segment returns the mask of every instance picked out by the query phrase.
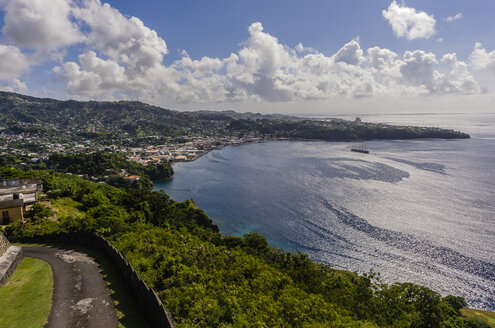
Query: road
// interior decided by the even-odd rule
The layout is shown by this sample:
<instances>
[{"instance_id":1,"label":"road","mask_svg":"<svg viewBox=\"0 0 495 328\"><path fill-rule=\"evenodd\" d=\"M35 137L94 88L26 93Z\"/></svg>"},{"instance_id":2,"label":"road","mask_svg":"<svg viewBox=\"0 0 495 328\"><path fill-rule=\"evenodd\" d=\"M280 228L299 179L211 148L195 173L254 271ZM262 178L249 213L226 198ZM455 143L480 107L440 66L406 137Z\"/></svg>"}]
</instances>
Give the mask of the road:
<instances>
[{"instance_id":1,"label":"road","mask_svg":"<svg viewBox=\"0 0 495 328\"><path fill-rule=\"evenodd\" d=\"M38 258L48 263L52 268L54 279L53 303L46 328L96 328L103 327L108 328L117 327L117 320L114 309L114 304L100 269L95 261L86 254L70 250L37 246L23 247L24 256Z\"/></svg>"}]
</instances>

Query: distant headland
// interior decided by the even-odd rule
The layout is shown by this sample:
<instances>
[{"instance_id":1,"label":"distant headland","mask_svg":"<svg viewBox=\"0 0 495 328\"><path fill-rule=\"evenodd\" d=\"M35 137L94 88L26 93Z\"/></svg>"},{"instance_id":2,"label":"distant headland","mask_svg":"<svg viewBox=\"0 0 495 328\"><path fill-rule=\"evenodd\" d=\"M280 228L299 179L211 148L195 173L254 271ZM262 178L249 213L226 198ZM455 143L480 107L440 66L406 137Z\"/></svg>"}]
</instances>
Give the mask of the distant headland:
<instances>
[{"instance_id":1,"label":"distant headland","mask_svg":"<svg viewBox=\"0 0 495 328\"><path fill-rule=\"evenodd\" d=\"M360 141L376 139L392 140L430 138L454 139L459 138L471 138L468 134L458 131L433 127L404 126L365 122L358 118L353 121L333 118L319 120L279 114L239 113L232 111L217 112L213 111L182 112L166 109L136 101L121 101L115 102L60 100L33 97L9 92L0 92L0 153L7 154L25 155L35 161L57 153L106 152L124 154L128 159L145 164L167 161L182 161L193 160L214 149L231 144L239 144L269 140L301 140Z\"/></svg>"}]
</instances>

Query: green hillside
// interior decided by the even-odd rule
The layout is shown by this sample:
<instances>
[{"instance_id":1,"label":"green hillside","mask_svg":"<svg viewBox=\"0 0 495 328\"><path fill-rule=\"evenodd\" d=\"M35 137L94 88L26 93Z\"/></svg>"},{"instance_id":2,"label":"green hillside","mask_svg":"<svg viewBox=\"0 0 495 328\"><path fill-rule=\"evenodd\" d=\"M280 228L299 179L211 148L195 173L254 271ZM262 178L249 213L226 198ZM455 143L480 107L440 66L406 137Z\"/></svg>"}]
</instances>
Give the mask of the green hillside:
<instances>
[{"instance_id":1,"label":"green hillside","mask_svg":"<svg viewBox=\"0 0 495 328\"><path fill-rule=\"evenodd\" d=\"M424 128L405 126L394 126L371 123L362 123L339 120L326 121L306 120L296 120L289 116L264 115L256 114L233 115L232 112L212 113L207 111L197 112L181 112L169 110L135 101L104 102L90 101L62 101L51 99L43 99L5 92L0 92L0 126L14 133L30 133L47 137L54 141L80 140L92 140L104 144L110 144L118 140L123 143L135 142L135 139L150 137L159 138L176 138L186 136L234 136L241 137L249 135L268 138L339 140L398 139L427 138L470 138L467 134L455 131L435 128Z\"/></svg>"}]
</instances>

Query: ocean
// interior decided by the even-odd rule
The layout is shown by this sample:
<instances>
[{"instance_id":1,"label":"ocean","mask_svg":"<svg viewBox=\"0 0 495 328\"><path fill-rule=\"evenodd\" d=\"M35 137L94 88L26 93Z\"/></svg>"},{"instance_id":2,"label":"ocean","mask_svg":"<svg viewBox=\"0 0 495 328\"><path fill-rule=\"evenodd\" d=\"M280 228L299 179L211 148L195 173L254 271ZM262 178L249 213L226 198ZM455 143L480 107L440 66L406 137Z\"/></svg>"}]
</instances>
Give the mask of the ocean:
<instances>
[{"instance_id":1,"label":"ocean","mask_svg":"<svg viewBox=\"0 0 495 328\"><path fill-rule=\"evenodd\" d=\"M227 147L213 151L193 162L174 164L174 179L155 182L155 190L162 189L177 201L191 199L213 219L224 235L242 235L248 232L257 232L265 236L272 246L306 253L313 259L335 267L361 273L373 270L380 273L383 280L389 283L408 281L428 286L444 295L451 294L464 296L471 307L495 311L495 114L447 114L367 115L341 116L347 120L358 116L364 121L408 125L435 126L459 130L471 134L471 139L457 140L438 140L370 141L365 143L371 154L354 153L350 151L351 144L346 142L304 141L275 141Z\"/></svg>"}]
</instances>

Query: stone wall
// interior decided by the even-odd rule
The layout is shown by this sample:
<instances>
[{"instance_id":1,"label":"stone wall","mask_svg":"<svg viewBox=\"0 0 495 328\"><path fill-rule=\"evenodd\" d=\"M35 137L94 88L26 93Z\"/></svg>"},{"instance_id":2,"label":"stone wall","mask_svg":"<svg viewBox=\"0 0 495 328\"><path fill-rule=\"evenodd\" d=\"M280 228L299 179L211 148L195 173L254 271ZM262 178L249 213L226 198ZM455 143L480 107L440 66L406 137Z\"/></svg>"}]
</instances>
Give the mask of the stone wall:
<instances>
[{"instance_id":1,"label":"stone wall","mask_svg":"<svg viewBox=\"0 0 495 328\"><path fill-rule=\"evenodd\" d=\"M117 250L104 238L93 233L82 232L78 233L70 233L47 235L20 239L21 241L30 242L65 243L70 243L82 245L86 247L103 251L123 275L128 286L133 293L143 313L152 327L161 328L175 328L171 315L168 310L164 307L161 301L152 288L148 287L131 265L118 250Z\"/></svg>"},{"instance_id":2,"label":"stone wall","mask_svg":"<svg viewBox=\"0 0 495 328\"><path fill-rule=\"evenodd\" d=\"M16 269L23 259L23 255L22 248L17 246L11 246L9 242L3 234L4 233L0 232L0 287L4 285L12 274Z\"/></svg>"},{"instance_id":3,"label":"stone wall","mask_svg":"<svg viewBox=\"0 0 495 328\"><path fill-rule=\"evenodd\" d=\"M4 254L0 258L0 287L4 285L12 274L13 274L22 261L24 256L23 255L22 247L16 246L10 246Z\"/></svg>"},{"instance_id":4,"label":"stone wall","mask_svg":"<svg viewBox=\"0 0 495 328\"><path fill-rule=\"evenodd\" d=\"M10 244L3 234L4 233L0 232L0 257L5 253L10 246Z\"/></svg>"}]
</instances>

